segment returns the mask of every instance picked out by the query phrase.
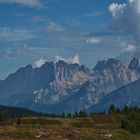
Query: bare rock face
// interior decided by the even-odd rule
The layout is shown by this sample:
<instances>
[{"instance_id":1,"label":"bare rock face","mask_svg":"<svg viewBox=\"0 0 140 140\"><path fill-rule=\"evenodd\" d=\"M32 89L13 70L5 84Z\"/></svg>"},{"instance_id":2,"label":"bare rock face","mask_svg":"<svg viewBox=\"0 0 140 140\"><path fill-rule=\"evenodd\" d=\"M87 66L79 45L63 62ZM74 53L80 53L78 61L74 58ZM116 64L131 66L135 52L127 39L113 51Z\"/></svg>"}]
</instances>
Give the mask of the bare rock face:
<instances>
[{"instance_id":1,"label":"bare rock face","mask_svg":"<svg viewBox=\"0 0 140 140\"><path fill-rule=\"evenodd\" d=\"M129 65L129 69L134 70L136 70L140 68L140 60L136 58L133 58Z\"/></svg>"},{"instance_id":2,"label":"bare rock face","mask_svg":"<svg viewBox=\"0 0 140 140\"><path fill-rule=\"evenodd\" d=\"M0 93L2 98L0 100L1 104L19 106L31 108L35 110L40 111L39 106L46 108L48 105L50 109L54 107L57 109L59 106L59 112L64 111L71 112L82 109L86 109L93 105L98 104L102 99L113 91L119 88L127 85L139 79L140 79L140 59L135 58L128 62L123 62L118 60L112 59L100 61L97 64L92 70L85 65L81 66L78 64L69 64L63 61L60 61L56 63L52 62L46 62L42 67L33 69L31 65L21 68L14 73L9 75L6 79L0 82ZM56 110L54 109L51 113L56 113ZM44 109L43 111L48 111Z\"/></svg>"},{"instance_id":3,"label":"bare rock face","mask_svg":"<svg viewBox=\"0 0 140 140\"><path fill-rule=\"evenodd\" d=\"M89 75L93 78L91 78L83 84L73 96L68 99L67 99L53 107L55 108L59 107L59 112L57 113L60 113L64 111L67 112L73 112L76 110L86 110L92 106L96 105L97 104L103 99L107 96L112 92L117 89L127 85L139 79L140 78L139 74L139 69L138 69L140 65L137 65L137 67L133 68L133 71L130 67L131 64L133 63L134 59L128 63L124 63L120 61L111 59L107 60L109 61L104 61L97 63L97 64L91 73ZM136 61L140 60L138 59L134 60ZM57 112L57 109L55 111L55 112ZM103 68L102 66L103 64Z\"/></svg>"},{"instance_id":4,"label":"bare rock face","mask_svg":"<svg viewBox=\"0 0 140 140\"><path fill-rule=\"evenodd\" d=\"M77 87L81 86L84 82L91 78L87 75L78 64L69 64L63 61L60 61L56 63L52 62L46 62L42 67L33 69L31 65L29 65L23 68L23 67L18 70L14 73L9 75L6 79L0 82L0 92L1 96L8 99L8 100L4 99L5 100L1 99L2 103L7 104L9 104L9 99L10 100L10 104L14 104L16 105L17 103L29 101L33 103L53 104L61 101L66 96L70 96L71 93L75 91Z\"/></svg>"},{"instance_id":5,"label":"bare rock face","mask_svg":"<svg viewBox=\"0 0 140 140\"><path fill-rule=\"evenodd\" d=\"M121 109L122 108L125 106L135 107L137 107L135 106L140 107L140 80L138 80L134 82L127 85L116 90L112 92L106 96L101 100L100 101L100 102L95 105L91 106L87 109L88 112L101 111L107 111L112 104Z\"/></svg>"},{"instance_id":6,"label":"bare rock face","mask_svg":"<svg viewBox=\"0 0 140 140\"><path fill-rule=\"evenodd\" d=\"M67 64L67 63L63 61L59 61L59 62L55 64L54 75L54 81L50 82L50 84L49 89L45 89L48 90L48 94L47 98L48 98L50 103L52 104L60 102L63 98L64 97L70 96L74 91L75 93L76 88L79 87L86 81L91 78L85 73L85 72L81 70L79 65L77 64Z\"/></svg>"},{"instance_id":7,"label":"bare rock face","mask_svg":"<svg viewBox=\"0 0 140 140\"><path fill-rule=\"evenodd\" d=\"M94 69L94 75L95 75L93 80L91 80L89 81L95 84L97 90L95 92L93 95L95 96L96 93L96 101L92 103L94 104L98 103L104 96L108 94L114 90L115 90L128 84L135 81L140 78L139 73L140 71L137 70L137 68L132 70L129 67L133 60L129 63L124 63L120 61L112 59L107 60L109 61L104 61L97 63L97 64ZM102 66L103 64L103 68Z\"/></svg>"}]
</instances>

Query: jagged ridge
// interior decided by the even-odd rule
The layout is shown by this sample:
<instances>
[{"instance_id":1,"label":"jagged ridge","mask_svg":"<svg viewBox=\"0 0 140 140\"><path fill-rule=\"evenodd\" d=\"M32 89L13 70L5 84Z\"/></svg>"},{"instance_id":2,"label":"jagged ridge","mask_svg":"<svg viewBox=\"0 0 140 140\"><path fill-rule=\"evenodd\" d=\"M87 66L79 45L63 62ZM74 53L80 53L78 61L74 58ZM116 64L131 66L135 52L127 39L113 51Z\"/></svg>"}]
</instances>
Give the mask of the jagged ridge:
<instances>
[{"instance_id":1,"label":"jagged ridge","mask_svg":"<svg viewBox=\"0 0 140 140\"><path fill-rule=\"evenodd\" d=\"M2 98L0 100L1 104L6 105L18 106L30 108L38 111L41 107L43 112L47 111L48 106L50 108L48 109L60 107L58 112L66 111L71 112L82 109L87 109L92 106L100 102L104 96L108 95L111 92L119 88L135 81L140 78L140 59L134 58L128 63L113 59L110 59L106 61L99 61L95 67L91 69L85 66L81 66L77 64L69 64L63 61L60 61L56 63L52 62L46 62L42 67L33 69L31 65L27 65L27 66L18 70L14 73L9 75L6 79L0 82L0 93ZM50 113L56 113L55 111Z\"/></svg>"}]
</instances>

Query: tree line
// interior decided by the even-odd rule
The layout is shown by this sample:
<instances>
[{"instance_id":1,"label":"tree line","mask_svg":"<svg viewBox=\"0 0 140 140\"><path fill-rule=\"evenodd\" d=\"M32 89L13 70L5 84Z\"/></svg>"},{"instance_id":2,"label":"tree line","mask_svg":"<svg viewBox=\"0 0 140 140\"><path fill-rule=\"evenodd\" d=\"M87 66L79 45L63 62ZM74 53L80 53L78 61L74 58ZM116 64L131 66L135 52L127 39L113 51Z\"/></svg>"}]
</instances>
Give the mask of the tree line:
<instances>
[{"instance_id":1,"label":"tree line","mask_svg":"<svg viewBox=\"0 0 140 140\"><path fill-rule=\"evenodd\" d=\"M35 112L27 109L21 108L10 107L0 106L0 122L3 122L9 120L7 119L17 118L17 124L20 124L20 118L23 117L57 117L66 118L83 117L88 117L94 115L105 115L107 114L112 116L113 117L120 115L122 119L121 122L121 128L126 130L132 133L137 134L135 133L140 133L140 109L137 107L129 107L125 106L125 107L121 109L117 108L113 105L110 105L110 106L107 112L103 112L87 114L86 111L82 111L76 112L72 114L68 113L64 113L64 112L60 115L51 115L40 113Z\"/></svg>"}]
</instances>

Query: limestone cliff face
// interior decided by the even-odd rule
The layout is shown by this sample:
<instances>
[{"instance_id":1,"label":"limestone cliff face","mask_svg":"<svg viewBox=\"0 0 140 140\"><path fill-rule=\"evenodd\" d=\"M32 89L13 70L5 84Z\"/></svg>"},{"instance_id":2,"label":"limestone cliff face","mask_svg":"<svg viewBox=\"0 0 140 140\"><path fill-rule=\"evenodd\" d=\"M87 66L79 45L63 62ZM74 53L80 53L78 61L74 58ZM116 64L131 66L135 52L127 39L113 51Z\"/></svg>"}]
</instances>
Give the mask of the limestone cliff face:
<instances>
[{"instance_id":1,"label":"limestone cliff face","mask_svg":"<svg viewBox=\"0 0 140 140\"><path fill-rule=\"evenodd\" d=\"M117 89L135 81L139 79L140 77L140 72L139 67L140 69L140 64L135 62L139 62L140 60L135 58L130 62L128 63L124 63L120 61L114 59L110 59L107 61L99 61L93 70L94 70L93 78L90 80L89 81L87 85L83 84L78 92L80 92L77 98L79 98L79 105L80 103L82 107L85 101L86 102L85 107L86 108L90 106L91 105L96 104L103 98L111 92ZM82 102L80 96L80 95L82 96ZM84 87L84 90L81 89ZM85 97L84 99L83 97L84 95ZM80 93L84 93L82 94L80 94ZM133 69L132 67L133 64ZM90 83L90 87L89 85Z\"/></svg>"},{"instance_id":2,"label":"limestone cliff face","mask_svg":"<svg viewBox=\"0 0 140 140\"><path fill-rule=\"evenodd\" d=\"M140 78L139 73L140 75L139 67L140 69L140 64L138 63L137 62L140 60L135 58L133 60L128 63L124 63L120 61L112 59L110 59L107 61L98 62L92 72L87 74L90 75L91 78L87 80L84 84L80 86L76 92L69 98L61 102L54 106L53 107L56 112L57 112L58 109L56 108L59 108L59 113L64 111L67 112L73 112L76 110L86 110L92 106L96 105L97 104L103 99L107 96L112 92L137 80ZM133 64L133 68L132 66Z\"/></svg>"},{"instance_id":3,"label":"limestone cliff face","mask_svg":"<svg viewBox=\"0 0 140 140\"><path fill-rule=\"evenodd\" d=\"M91 106L87 109L88 112L101 111L107 111L109 109L110 105L114 104L117 107L121 109L122 108L125 106L136 107L134 106L140 107L140 80L138 80L134 82L127 85L116 90L112 92L106 96L101 100L100 101L98 104Z\"/></svg>"},{"instance_id":4,"label":"limestone cliff face","mask_svg":"<svg viewBox=\"0 0 140 140\"><path fill-rule=\"evenodd\" d=\"M66 110L68 105L68 109L73 111L75 110L86 109L93 105L99 103L102 99L113 91L128 84L140 79L140 59L135 58L128 62L123 62L118 60L112 59L105 61L99 61L95 67L91 69L84 65L82 67L78 64L69 64L63 61L60 61L56 63L52 62L46 62L42 67L33 69L31 65L21 68L14 73L9 75L6 79L0 82L0 94L2 98L0 100L1 104L8 105L12 105L33 108L36 110L35 106L43 105L51 107L56 106L60 107L61 106L60 110Z\"/></svg>"}]
</instances>

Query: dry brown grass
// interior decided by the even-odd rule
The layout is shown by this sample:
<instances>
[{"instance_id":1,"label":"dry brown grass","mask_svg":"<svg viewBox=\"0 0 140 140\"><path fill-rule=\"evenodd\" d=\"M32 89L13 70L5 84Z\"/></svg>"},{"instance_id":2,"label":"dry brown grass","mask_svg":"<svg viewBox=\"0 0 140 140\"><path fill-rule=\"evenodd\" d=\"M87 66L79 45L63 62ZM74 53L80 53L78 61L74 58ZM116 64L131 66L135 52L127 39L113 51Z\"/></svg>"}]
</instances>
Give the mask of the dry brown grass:
<instances>
[{"instance_id":1,"label":"dry brown grass","mask_svg":"<svg viewBox=\"0 0 140 140\"><path fill-rule=\"evenodd\" d=\"M105 115L97 115L93 116L84 118L38 118L34 117L30 118L21 118L21 124L19 125L14 124L16 123L12 123L10 122L15 122L17 120L10 120L8 124L6 125L0 125L0 140L37 140L35 139L44 140L126 140L125 137L128 140L140 140L140 136L135 136L119 128L118 124L121 119L119 117L115 118L111 116ZM108 134L113 134L112 138L106 138L105 135ZM43 136L42 134L40 138L36 138L45 131L46 133L47 131L47 135ZM13 124L14 125L9 125L9 124Z\"/></svg>"}]
</instances>

